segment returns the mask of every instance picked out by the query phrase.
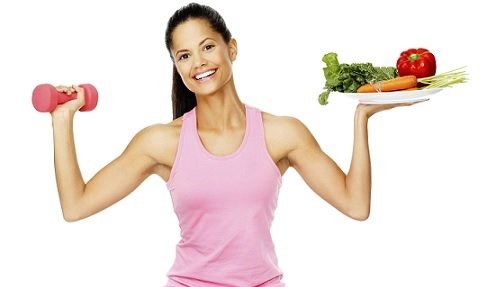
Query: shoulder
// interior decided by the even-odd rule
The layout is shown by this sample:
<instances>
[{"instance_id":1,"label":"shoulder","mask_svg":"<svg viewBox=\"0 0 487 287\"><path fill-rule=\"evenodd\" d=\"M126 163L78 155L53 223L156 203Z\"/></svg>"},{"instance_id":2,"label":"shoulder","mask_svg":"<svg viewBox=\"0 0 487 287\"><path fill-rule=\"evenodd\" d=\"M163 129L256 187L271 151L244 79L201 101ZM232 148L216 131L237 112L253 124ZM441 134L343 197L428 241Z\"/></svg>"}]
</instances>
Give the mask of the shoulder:
<instances>
[{"instance_id":1,"label":"shoulder","mask_svg":"<svg viewBox=\"0 0 487 287\"><path fill-rule=\"evenodd\" d=\"M182 123L181 117L175 120L168 123L161 123L150 125L142 129L134 135L133 141L140 143L150 144L155 142L166 141L176 138L177 139L179 135Z\"/></svg>"},{"instance_id":2,"label":"shoulder","mask_svg":"<svg viewBox=\"0 0 487 287\"><path fill-rule=\"evenodd\" d=\"M139 131L134 137L134 139L138 139L145 142L151 142L155 140L162 140L160 139L168 140L178 136L181 128L182 122L181 117L175 120L168 123L159 123L147 126Z\"/></svg>"},{"instance_id":3,"label":"shoulder","mask_svg":"<svg viewBox=\"0 0 487 287\"><path fill-rule=\"evenodd\" d=\"M293 151L305 149L305 150L312 149L319 147L316 140L303 122L297 118L292 116L279 116L266 112L262 112L262 115L266 140L270 146L271 149L276 151L279 159L284 157L288 158Z\"/></svg>"},{"instance_id":4,"label":"shoulder","mask_svg":"<svg viewBox=\"0 0 487 287\"><path fill-rule=\"evenodd\" d=\"M292 138L305 136L310 134L309 130L303 122L297 118L292 116L286 116L284 115L280 116L276 115L263 111L262 112L263 123L266 129L271 133L279 135L283 138Z\"/></svg>"},{"instance_id":5,"label":"shoulder","mask_svg":"<svg viewBox=\"0 0 487 287\"><path fill-rule=\"evenodd\" d=\"M171 154L176 152L182 124L182 117L181 117L168 123L160 123L147 126L136 133L130 142L125 152L133 152L149 156L159 163L164 164L170 162Z\"/></svg>"}]
</instances>

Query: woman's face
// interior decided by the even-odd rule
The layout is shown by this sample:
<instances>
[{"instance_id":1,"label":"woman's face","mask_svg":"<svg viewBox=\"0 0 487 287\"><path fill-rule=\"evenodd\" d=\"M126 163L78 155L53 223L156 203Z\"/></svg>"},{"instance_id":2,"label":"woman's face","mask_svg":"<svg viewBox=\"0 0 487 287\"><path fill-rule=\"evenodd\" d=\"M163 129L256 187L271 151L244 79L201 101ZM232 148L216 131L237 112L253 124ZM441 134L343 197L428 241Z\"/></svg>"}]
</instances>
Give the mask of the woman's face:
<instances>
[{"instance_id":1,"label":"woman's face","mask_svg":"<svg viewBox=\"0 0 487 287\"><path fill-rule=\"evenodd\" d=\"M176 27L173 32L172 39L173 42L171 52L178 72L187 88L198 95L203 95L212 94L223 88L232 78L232 63L235 59L237 50L234 38L227 44L220 34L212 29L208 22L203 19L190 19Z\"/></svg>"}]
</instances>

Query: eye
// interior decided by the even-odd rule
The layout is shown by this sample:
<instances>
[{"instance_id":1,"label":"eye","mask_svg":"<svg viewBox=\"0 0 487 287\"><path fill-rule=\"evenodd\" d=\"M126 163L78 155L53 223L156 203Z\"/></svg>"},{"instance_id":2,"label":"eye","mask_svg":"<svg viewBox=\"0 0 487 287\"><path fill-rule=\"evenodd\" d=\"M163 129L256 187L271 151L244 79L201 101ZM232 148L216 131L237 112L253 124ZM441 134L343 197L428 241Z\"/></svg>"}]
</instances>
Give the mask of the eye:
<instances>
[{"instance_id":1,"label":"eye","mask_svg":"<svg viewBox=\"0 0 487 287\"><path fill-rule=\"evenodd\" d=\"M208 44L204 46L204 50L206 51L211 49L216 46L212 44Z\"/></svg>"},{"instance_id":2,"label":"eye","mask_svg":"<svg viewBox=\"0 0 487 287\"><path fill-rule=\"evenodd\" d=\"M180 60L184 60L189 58L189 54L188 53L184 53L180 55L178 59L180 62Z\"/></svg>"}]
</instances>

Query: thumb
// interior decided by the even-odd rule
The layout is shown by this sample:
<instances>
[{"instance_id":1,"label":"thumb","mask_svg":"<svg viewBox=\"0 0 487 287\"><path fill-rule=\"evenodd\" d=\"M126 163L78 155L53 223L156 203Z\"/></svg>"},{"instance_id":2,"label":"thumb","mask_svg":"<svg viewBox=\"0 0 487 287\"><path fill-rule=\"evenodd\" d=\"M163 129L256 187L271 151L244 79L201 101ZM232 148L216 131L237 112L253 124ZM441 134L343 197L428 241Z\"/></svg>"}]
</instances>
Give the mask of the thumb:
<instances>
[{"instance_id":1,"label":"thumb","mask_svg":"<svg viewBox=\"0 0 487 287\"><path fill-rule=\"evenodd\" d=\"M82 87L75 85L72 86L76 93L77 93L76 97L76 101L80 104L80 108L85 105L85 100L84 89Z\"/></svg>"}]
</instances>

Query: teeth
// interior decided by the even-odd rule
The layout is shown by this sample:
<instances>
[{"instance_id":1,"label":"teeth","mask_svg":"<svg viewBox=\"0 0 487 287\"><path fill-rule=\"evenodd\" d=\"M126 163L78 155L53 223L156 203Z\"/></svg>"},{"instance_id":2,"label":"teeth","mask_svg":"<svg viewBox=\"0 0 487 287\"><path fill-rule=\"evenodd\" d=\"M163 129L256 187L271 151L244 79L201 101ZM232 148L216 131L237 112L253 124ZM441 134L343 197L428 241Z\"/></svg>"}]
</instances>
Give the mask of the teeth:
<instances>
[{"instance_id":1,"label":"teeth","mask_svg":"<svg viewBox=\"0 0 487 287\"><path fill-rule=\"evenodd\" d=\"M216 70L210 70L201 74L196 75L195 77L198 81L199 80L205 77L212 75L215 71Z\"/></svg>"}]
</instances>

